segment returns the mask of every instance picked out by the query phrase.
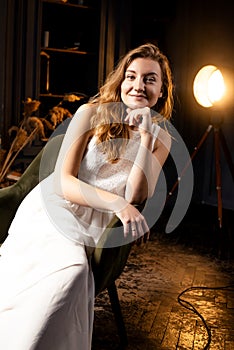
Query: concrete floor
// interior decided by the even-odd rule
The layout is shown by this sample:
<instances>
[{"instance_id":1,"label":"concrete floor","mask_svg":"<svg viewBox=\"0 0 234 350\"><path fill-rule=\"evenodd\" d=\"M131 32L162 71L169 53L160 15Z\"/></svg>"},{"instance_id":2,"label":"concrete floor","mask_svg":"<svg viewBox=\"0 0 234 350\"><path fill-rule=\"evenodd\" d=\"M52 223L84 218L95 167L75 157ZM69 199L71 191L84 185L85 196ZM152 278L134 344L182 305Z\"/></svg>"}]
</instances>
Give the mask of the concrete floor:
<instances>
[{"instance_id":1,"label":"concrete floor","mask_svg":"<svg viewBox=\"0 0 234 350\"><path fill-rule=\"evenodd\" d=\"M165 237L159 234L153 233L150 240L146 245L133 247L126 266L121 276L116 282L121 306L128 337L128 350L172 350L176 349L183 350L234 350L234 260L230 258L220 258L220 248L214 255L213 248L215 240L209 239L210 245L202 250L196 235L193 242L187 238L187 242L182 236L169 236ZM94 330L93 339L93 350L103 350L120 349L117 331L107 292L105 291L96 298ZM185 291L181 298L179 303L178 295Z\"/></svg>"}]
</instances>

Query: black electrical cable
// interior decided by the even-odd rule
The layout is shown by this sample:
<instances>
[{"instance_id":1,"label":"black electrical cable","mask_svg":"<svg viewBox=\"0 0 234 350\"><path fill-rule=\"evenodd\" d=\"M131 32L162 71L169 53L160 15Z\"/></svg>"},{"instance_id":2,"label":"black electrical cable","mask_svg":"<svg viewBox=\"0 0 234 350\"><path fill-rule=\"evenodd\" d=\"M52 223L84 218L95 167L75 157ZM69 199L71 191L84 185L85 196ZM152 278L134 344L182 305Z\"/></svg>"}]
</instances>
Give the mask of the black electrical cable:
<instances>
[{"instance_id":1,"label":"black electrical cable","mask_svg":"<svg viewBox=\"0 0 234 350\"><path fill-rule=\"evenodd\" d=\"M196 286L190 287L186 289L179 294L177 298L179 304L185 308L195 313L201 320L205 328L208 335L208 339L206 344L203 350L205 350L209 349L209 346L211 342L211 331L204 318L198 311L194 306L193 304L188 301L181 298L184 294L192 290L226 290L233 291L234 293L234 285L227 285L229 286L213 287L208 287Z\"/></svg>"}]
</instances>

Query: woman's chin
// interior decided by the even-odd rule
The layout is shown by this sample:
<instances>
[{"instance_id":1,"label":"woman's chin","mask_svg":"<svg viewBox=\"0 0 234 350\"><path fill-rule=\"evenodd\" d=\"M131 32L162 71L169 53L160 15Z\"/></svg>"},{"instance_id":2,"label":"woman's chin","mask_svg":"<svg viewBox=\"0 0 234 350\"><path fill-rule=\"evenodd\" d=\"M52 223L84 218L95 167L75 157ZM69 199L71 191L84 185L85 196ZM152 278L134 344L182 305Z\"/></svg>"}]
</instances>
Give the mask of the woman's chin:
<instances>
[{"instance_id":1,"label":"woman's chin","mask_svg":"<svg viewBox=\"0 0 234 350\"><path fill-rule=\"evenodd\" d=\"M131 109L136 109L141 108L148 107L148 104L147 103L137 102L129 102L124 104L126 105L126 106Z\"/></svg>"}]
</instances>

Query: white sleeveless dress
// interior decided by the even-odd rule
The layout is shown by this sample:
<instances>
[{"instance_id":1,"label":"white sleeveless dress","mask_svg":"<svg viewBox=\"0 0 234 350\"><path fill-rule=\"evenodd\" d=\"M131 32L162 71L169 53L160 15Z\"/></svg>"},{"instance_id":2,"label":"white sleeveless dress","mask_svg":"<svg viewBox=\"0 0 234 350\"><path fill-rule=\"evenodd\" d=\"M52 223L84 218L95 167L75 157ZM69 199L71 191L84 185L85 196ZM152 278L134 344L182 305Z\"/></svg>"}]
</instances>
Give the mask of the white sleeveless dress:
<instances>
[{"instance_id":1,"label":"white sleeveless dress","mask_svg":"<svg viewBox=\"0 0 234 350\"><path fill-rule=\"evenodd\" d=\"M1 247L0 268L0 349L6 350L91 350L95 289L93 276L90 264L90 256L104 229L114 215L110 212L98 210L73 204L54 194L53 189L53 173L35 187L26 197L21 204L11 225L8 237ZM92 185L124 196L126 182L138 150L140 139L139 132L133 132L133 137L129 142L123 158L115 164L109 164L95 143L95 138L91 139L79 172L79 178ZM154 137L152 148L159 131L160 127L153 123L152 130Z\"/></svg>"}]
</instances>

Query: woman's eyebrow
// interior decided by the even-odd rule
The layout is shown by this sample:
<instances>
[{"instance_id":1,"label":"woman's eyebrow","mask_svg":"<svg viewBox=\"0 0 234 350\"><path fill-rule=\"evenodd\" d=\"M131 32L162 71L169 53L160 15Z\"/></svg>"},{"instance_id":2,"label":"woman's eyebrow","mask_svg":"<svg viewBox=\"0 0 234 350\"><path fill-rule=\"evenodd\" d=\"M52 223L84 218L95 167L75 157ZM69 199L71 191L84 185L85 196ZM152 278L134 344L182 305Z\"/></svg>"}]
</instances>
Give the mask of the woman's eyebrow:
<instances>
[{"instance_id":1,"label":"woman's eyebrow","mask_svg":"<svg viewBox=\"0 0 234 350\"><path fill-rule=\"evenodd\" d=\"M151 75L156 75L158 77L159 76L157 72L153 71L152 72L148 72L144 74L144 76ZM135 73L136 75L136 71L128 69L125 71L128 72Z\"/></svg>"},{"instance_id":2,"label":"woman's eyebrow","mask_svg":"<svg viewBox=\"0 0 234 350\"><path fill-rule=\"evenodd\" d=\"M137 73L133 70L127 69L126 72Z\"/></svg>"},{"instance_id":3,"label":"woman's eyebrow","mask_svg":"<svg viewBox=\"0 0 234 350\"><path fill-rule=\"evenodd\" d=\"M156 75L158 77L159 76L157 72L150 72L145 74L146 76L149 75Z\"/></svg>"}]
</instances>

